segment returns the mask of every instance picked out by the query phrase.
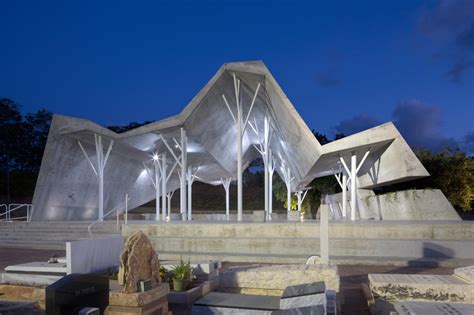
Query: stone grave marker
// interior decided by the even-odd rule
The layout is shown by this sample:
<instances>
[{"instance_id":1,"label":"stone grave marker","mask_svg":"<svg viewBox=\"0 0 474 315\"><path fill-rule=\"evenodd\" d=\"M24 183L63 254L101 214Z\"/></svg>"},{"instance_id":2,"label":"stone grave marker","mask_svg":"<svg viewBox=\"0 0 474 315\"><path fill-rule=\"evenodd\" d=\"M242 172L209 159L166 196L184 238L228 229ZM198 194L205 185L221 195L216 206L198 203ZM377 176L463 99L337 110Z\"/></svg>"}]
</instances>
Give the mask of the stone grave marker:
<instances>
[{"instance_id":1,"label":"stone grave marker","mask_svg":"<svg viewBox=\"0 0 474 315\"><path fill-rule=\"evenodd\" d=\"M474 314L474 305L470 304L439 303L427 302L419 302L407 301L405 302L397 302L394 306L399 315L465 315Z\"/></svg>"},{"instance_id":2,"label":"stone grave marker","mask_svg":"<svg viewBox=\"0 0 474 315\"><path fill-rule=\"evenodd\" d=\"M390 301L401 301L405 300L446 302L457 303L473 303L473 285L457 277L449 275L419 275L397 274L369 274L369 285L374 295Z\"/></svg>"}]
</instances>

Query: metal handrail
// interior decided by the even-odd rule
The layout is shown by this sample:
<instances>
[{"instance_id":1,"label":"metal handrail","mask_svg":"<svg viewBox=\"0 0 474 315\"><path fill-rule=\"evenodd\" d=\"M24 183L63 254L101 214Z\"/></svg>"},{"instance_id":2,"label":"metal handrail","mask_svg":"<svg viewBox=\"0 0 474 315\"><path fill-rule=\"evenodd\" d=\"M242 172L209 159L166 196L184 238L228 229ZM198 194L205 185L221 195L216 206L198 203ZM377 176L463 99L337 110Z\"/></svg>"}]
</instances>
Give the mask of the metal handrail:
<instances>
[{"instance_id":1,"label":"metal handrail","mask_svg":"<svg viewBox=\"0 0 474 315\"><path fill-rule=\"evenodd\" d=\"M92 226L93 226L99 222L102 222L104 218L108 217L112 213L116 212L117 220L117 230L119 230L119 227L118 222L120 214L125 212L126 216L125 217L125 224L127 224L128 204L128 194L126 194L125 201L121 203L106 213L90 224L88 226L88 230L90 237L91 241L93 238L92 232L91 230ZM119 212L120 208L121 209L123 210Z\"/></svg>"},{"instance_id":2,"label":"metal handrail","mask_svg":"<svg viewBox=\"0 0 474 315\"><path fill-rule=\"evenodd\" d=\"M0 205L0 207L5 207L6 211L4 213L0 213L0 217L4 215L5 215L5 219L0 221L10 221L12 220L11 215L11 213L15 211L23 208L26 207L27 213L26 217L22 217L12 218L15 219L21 219L26 218L27 222L31 221L30 220L30 216L31 210L34 206L31 204L18 204L12 203L14 204L7 204L9 205L4 204Z\"/></svg>"}]
</instances>

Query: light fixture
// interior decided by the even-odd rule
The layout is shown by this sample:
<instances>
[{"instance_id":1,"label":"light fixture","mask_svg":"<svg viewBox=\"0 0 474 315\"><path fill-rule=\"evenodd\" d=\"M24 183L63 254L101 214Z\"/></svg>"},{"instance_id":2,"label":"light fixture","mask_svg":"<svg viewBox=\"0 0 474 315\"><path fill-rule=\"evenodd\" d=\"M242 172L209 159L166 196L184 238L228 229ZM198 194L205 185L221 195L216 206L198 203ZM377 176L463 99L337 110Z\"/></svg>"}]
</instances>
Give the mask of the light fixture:
<instances>
[{"instance_id":1,"label":"light fixture","mask_svg":"<svg viewBox=\"0 0 474 315\"><path fill-rule=\"evenodd\" d=\"M158 154L154 153L152 158L154 162L155 161L158 161L159 157L158 158Z\"/></svg>"}]
</instances>

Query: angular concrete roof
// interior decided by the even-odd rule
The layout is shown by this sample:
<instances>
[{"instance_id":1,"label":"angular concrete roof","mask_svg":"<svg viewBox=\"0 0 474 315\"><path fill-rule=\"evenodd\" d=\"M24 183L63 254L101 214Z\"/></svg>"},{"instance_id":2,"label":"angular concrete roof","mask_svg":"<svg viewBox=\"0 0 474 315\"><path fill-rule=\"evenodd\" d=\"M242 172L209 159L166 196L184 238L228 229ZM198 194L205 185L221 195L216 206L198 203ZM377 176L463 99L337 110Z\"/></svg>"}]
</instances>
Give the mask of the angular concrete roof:
<instances>
[{"instance_id":1,"label":"angular concrete roof","mask_svg":"<svg viewBox=\"0 0 474 315\"><path fill-rule=\"evenodd\" d=\"M106 144L108 140L114 140L114 145L105 171L106 209L116 206L127 191L135 195L131 202L131 208L154 199L154 190L150 181L143 178L142 161L149 161L153 152L165 152L166 148L160 139L160 135L166 139L179 138L180 128L184 127L188 137L188 165L200 165L199 175L201 181L217 185L222 177L237 177L237 154L236 129L232 118L222 99L222 94L226 95L231 107L235 107L233 73L241 80L243 112L247 113L258 82L261 87L250 117L262 127L264 116L268 117L274 133L271 139L270 146L276 157L277 164L284 160L295 178L292 187L293 192L304 187L315 178L335 173L340 169L339 157L347 158L355 151L359 161L369 148L371 152L359 173L360 188L371 188L429 175L393 124L387 123L322 146L317 140L264 64L259 61L224 64L210 80L179 114L123 133L118 134L87 120L62 116L54 116L34 196L35 209L33 218L53 218L51 208L57 208L56 212L62 212L62 208L80 207L93 208L97 200L95 178L91 178L92 171L80 151L76 140L80 140L93 157L94 133L102 135ZM259 155L253 146L259 140L248 126L243 139L243 163L245 167ZM168 189L173 191L179 187L178 174L171 177ZM71 194L80 198L81 202L64 196ZM90 217L78 215L78 219Z\"/></svg>"}]
</instances>

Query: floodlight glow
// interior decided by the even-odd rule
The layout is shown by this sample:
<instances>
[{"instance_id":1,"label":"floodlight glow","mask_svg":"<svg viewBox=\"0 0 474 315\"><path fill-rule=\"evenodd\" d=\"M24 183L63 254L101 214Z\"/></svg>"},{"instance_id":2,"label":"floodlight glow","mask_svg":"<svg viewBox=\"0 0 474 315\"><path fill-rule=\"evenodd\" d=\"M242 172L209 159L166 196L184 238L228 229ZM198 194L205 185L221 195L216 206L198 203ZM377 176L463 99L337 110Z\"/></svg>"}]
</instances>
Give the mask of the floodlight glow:
<instances>
[{"instance_id":1,"label":"floodlight glow","mask_svg":"<svg viewBox=\"0 0 474 315\"><path fill-rule=\"evenodd\" d=\"M155 153L154 153L152 158L154 162L155 161L159 161L157 160L159 159L157 154Z\"/></svg>"}]
</instances>

